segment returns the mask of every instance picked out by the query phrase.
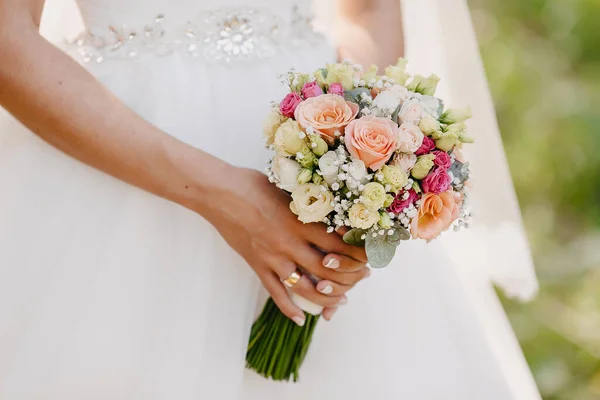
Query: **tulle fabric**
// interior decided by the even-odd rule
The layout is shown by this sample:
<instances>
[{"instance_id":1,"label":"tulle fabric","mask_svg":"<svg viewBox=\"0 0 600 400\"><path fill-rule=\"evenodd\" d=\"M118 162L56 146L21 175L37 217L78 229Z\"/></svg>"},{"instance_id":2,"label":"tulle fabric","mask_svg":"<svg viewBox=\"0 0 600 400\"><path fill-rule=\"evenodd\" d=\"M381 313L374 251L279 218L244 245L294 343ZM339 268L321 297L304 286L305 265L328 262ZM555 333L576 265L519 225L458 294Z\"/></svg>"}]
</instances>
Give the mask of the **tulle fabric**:
<instances>
[{"instance_id":1,"label":"tulle fabric","mask_svg":"<svg viewBox=\"0 0 600 400\"><path fill-rule=\"evenodd\" d=\"M265 295L249 267L234 253L208 223L190 211L129 186L73 160L46 144L0 109L0 371L0 399L225 399L229 400L330 398L351 399L376 398L528 400L538 397L513 334L487 280L455 267L442 243L404 242L393 265L373 276L350 293L349 302L331 323L320 322L298 384L275 384L244 370L244 356L250 327ZM310 49L290 51L266 62L230 67L211 66L176 55L87 65L91 72L132 109L168 133L238 165L261 169L267 157L259 132L270 101L283 96L276 75L292 67L310 71L335 58L333 49L324 43ZM409 58L421 67L429 56L419 47L409 46ZM408 29L409 44L424 38ZM103 4L96 2L86 10L88 15ZM417 16L407 3L405 17ZM116 13L120 3L111 3Z\"/></svg>"}]
</instances>

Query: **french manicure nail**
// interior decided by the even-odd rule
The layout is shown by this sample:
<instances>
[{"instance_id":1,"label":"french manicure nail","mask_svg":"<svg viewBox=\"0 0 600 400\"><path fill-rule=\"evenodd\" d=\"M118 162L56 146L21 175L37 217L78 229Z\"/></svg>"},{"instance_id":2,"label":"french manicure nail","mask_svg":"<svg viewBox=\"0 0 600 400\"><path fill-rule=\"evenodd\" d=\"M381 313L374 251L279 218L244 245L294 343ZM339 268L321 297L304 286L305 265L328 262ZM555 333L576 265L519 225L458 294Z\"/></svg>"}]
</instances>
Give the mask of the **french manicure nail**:
<instances>
[{"instance_id":1,"label":"french manicure nail","mask_svg":"<svg viewBox=\"0 0 600 400\"><path fill-rule=\"evenodd\" d=\"M333 288L330 284L326 285L326 286L319 290L322 294L328 295L332 293L333 292Z\"/></svg>"},{"instance_id":2,"label":"french manicure nail","mask_svg":"<svg viewBox=\"0 0 600 400\"><path fill-rule=\"evenodd\" d=\"M339 268L340 264L340 262L337 258L331 257L328 261L323 264L325 268L335 269Z\"/></svg>"},{"instance_id":3,"label":"french manicure nail","mask_svg":"<svg viewBox=\"0 0 600 400\"><path fill-rule=\"evenodd\" d=\"M348 303L348 301L346 297L343 297L343 299L342 297L338 303L338 305L344 305Z\"/></svg>"},{"instance_id":4,"label":"french manicure nail","mask_svg":"<svg viewBox=\"0 0 600 400\"><path fill-rule=\"evenodd\" d=\"M297 325L301 327L304 326L305 322L305 319L301 317L298 316L294 316L292 319Z\"/></svg>"}]
</instances>

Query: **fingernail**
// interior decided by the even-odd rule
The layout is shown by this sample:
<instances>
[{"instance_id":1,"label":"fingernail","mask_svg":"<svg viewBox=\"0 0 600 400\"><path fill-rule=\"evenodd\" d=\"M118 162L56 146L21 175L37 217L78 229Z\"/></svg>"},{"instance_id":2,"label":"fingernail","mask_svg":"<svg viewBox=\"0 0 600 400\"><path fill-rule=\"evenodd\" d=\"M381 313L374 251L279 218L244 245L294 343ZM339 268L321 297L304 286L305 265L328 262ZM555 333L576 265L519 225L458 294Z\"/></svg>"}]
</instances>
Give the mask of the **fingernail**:
<instances>
[{"instance_id":1,"label":"fingernail","mask_svg":"<svg viewBox=\"0 0 600 400\"><path fill-rule=\"evenodd\" d=\"M325 268L335 269L339 268L340 264L340 262L337 258L333 257L332 257L323 264Z\"/></svg>"},{"instance_id":2,"label":"fingernail","mask_svg":"<svg viewBox=\"0 0 600 400\"><path fill-rule=\"evenodd\" d=\"M333 288L330 284L327 285L318 291L321 293L327 295L331 294L333 292Z\"/></svg>"},{"instance_id":3,"label":"fingernail","mask_svg":"<svg viewBox=\"0 0 600 400\"><path fill-rule=\"evenodd\" d=\"M348 303L348 301L346 297L343 297L338 303L338 305L344 305Z\"/></svg>"},{"instance_id":4,"label":"fingernail","mask_svg":"<svg viewBox=\"0 0 600 400\"><path fill-rule=\"evenodd\" d=\"M305 322L305 319L301 317L297 316L296 316L291 319L300 327L304 326Z\"/></svg>"}]
</instances>

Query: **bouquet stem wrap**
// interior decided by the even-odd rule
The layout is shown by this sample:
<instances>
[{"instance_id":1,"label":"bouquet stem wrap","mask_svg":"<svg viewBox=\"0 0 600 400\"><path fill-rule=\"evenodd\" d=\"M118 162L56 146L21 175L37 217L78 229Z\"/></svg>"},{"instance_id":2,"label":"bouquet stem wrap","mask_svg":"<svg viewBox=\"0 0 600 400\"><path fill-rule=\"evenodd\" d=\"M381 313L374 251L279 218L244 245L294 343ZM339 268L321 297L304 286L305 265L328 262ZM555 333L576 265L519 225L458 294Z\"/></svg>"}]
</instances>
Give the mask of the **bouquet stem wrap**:
<instances>
[{"instance_id":1,"label":"bouquet stem wrap","mask_svg":"<svg viewBox=\"0 0 600 400\"><path fill-rule=\"evenodd\" d=\"M271 378L276 381L288 381L293 378L294 382L298 381L299 369L307 353L318 319L323 308L290 291L290 296L293 302L305 311L305 322L304 326L299 326L284 315L270 297L262 312L252 327L246 358L246 364L248 368L267 378Z\"/></svg>"}]
</instances>

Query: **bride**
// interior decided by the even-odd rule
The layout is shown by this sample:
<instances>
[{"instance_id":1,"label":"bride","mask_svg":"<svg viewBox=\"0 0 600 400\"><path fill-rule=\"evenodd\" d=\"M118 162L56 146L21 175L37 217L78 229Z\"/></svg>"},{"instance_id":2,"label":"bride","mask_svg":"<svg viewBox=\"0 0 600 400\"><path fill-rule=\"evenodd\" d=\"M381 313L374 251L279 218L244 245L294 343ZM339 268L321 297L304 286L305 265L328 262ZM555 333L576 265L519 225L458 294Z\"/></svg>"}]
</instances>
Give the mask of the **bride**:
<instances>
[{"instance_id":1,"label":"bride","mask_svg":"<svg viewBox=\"0 0 600 400\"><path fill-rule=\"evenodd\" d=\"M288 200L258 172L266 158L260 133L269 102L282 96L277 76L291 67L308 72L341 56L361 63L392 64L404 49L400 4L395 0L338 0L334 8L319 0L317 10L335 48L310 28L305 1L282 0L172 1L77 0L88 33L60 51L38 34L44 0L0 0L0 139L0 398L9 400L34 399L360 399L485 400L540 399L523 357L489 283L493 277L514 296L527 297L536 289L514 197L494 123L465 4L460 0L405 1L403 9L407 56L420 72L437 72L446 79L445 98L473 106L479 146L485 146L485 156L473 157L476 193L482 224L468 236L454 236L429 244L403 243L393 266L370 276L364 253L318 227L299 224L287 208ZM304 314L290 300L281 283L298 265L326 279L315 286L305 278L293 290L327 307L317 331L298 384L273 383L244 370L244 358L250 326L261 304L262 285L288 317L302 325ZM55 19L57 31L69 21Z\"/></svg>"}]
</instances>

